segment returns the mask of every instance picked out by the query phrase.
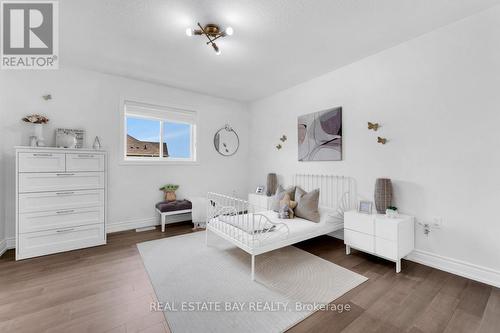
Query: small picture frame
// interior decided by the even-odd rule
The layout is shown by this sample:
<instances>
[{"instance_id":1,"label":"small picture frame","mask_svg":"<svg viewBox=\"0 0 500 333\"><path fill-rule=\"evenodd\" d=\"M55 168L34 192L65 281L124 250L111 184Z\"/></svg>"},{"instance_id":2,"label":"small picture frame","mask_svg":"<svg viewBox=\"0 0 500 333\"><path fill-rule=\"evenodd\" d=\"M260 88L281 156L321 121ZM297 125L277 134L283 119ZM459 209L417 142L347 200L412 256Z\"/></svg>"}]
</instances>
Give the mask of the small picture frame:
<instances>
[{"instance_id":1,"label":"small picture frame","mask_svg":"<svg viewBox=\"0 0 500 333\"><path fill-rule=\"evenodd\" d=\"M372 214L372 207L373 203L370 201L360 201L359 203L358 212L366 214Z\"/></svg>"},{"instance_id":2,"label":"small picture frame","mask_svg":"<svg viewBox=\"0 0 500 333\"><path fill-rule=\"evenodd\" d=\"M255 191L256 194L263 194L264 190L264 186L260 185L262 186L258 186Z\"/></svg>"}]
</instances>

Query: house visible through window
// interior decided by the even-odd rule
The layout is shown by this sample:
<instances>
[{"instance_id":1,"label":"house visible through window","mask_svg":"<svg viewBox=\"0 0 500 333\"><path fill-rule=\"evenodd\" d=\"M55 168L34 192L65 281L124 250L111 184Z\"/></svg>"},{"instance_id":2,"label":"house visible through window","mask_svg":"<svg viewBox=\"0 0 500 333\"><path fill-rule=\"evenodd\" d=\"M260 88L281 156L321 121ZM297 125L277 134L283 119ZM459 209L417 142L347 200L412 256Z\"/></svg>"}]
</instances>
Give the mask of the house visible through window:
<instances>
[{"instance_id":1,"label":"house visible through window","mask_svg":"<svg viewBox=\"0 0 500 333\"><path fill-rule=\"evenodd\" d=\"M125 101L124 123L125 121L124 154L125 160L138 161L196 161L195 141L196 113L192 111L181 110L173 108L156 106L134 102Z\"/></svg>"}]
</instances>

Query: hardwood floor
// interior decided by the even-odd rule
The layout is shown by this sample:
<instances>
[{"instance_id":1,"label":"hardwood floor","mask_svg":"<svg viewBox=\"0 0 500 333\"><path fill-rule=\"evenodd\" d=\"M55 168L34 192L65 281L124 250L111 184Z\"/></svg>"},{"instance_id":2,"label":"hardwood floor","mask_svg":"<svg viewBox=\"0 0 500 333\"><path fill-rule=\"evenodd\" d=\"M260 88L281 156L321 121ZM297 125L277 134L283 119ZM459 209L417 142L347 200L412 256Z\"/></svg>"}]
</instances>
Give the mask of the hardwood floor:
<instances>
[{"instance_id":1,"label":"hardwood floor","mask_svg":"<svg viewBox=\"0 0 500 333\"><path fill-rule=\"evenodd\" d=\"M129 231L108 235L108 245L15 262L13 250L0 257L0 332L169 332L168 327L162 314L158 312L150 312L150 302L156 298L135 244L144 241L173 236L191 232L190 224L168 225L166 234L157 230L141 232ZM355 251L350 256L346 256L342 241L325 236L299 243L298 247L344 267L368 277L368 281L336 300L333 304L350 304L351 310L340 313L333 311L318 311L292 328L289 332L409 332L413 333L432 332L500 332L500 289L407 261L403 261L403 272L396 274L392 263Z\"/></svg>"}]
</instances>

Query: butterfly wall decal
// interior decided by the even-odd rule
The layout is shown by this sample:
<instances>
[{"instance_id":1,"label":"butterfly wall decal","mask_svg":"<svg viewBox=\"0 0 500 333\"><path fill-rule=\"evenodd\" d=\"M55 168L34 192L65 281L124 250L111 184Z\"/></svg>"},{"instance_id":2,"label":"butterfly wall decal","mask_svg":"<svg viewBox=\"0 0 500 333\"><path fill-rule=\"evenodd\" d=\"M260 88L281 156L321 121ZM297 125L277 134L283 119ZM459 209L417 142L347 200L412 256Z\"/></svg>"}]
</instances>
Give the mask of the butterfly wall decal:
<instances>
[{"instance_id":1,"label":"butterfly wall decal","mask_svg":"<svg viewBox=\"0 0 500 333\"><path fill-rule=\"evenodd\" d=\"M377 142L382 144L386 144L387 140L386 138L378 137L377 140Z\"/></svg>"},{"instance_id":2,"label":"butterfly wall decal","mask_svg":"<svg viewBox=\"0 0 500 333\"><path fill-rule=\"evenodd\" d=\"M281 144L277 144L279 145L276 145L276 149L278 150L282 149L282 145Z\"/></svg>"},{"instance_id":3,"label":"butterfly wall decal","mask_svg":"<svg viewBox=\"0 0 500 333\"><path fill-rule=\"evenodd\" d=\"M285 142L287 140L287 136L286 135L282 135L282 138L281 136L280 141Z\"/></svg>"},{"instance_id":4,"label":"butterfly wall decal","mask_svg":"<svg viewBox=\"0 0 500 333\"><path fill-rule=\"evenodd\" d=\"M368 122L368 129L371 130L377 131L379 127L379 124L378 123L374 123Z\"/></svg>"}]
</instances>

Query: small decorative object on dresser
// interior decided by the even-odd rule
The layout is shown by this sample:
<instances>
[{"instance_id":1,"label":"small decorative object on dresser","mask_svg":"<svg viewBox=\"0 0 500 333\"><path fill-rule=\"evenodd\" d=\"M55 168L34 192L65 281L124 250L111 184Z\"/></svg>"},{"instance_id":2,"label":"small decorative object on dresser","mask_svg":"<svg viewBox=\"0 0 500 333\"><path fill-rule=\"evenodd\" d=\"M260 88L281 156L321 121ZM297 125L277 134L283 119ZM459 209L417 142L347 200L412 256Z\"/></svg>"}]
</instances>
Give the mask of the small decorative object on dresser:
<instances>
[{"instance_id":1,"label":"small decorative object on dresser","mask_svg":"<svg viewBox=\"0 0 500 333\"><path fill-rule=\"evenodd\" d=\"M57 146L59 148L75 148L77 144L76 134L72 133L59 133L56 138Z\"/></svg>"},{"instance_id":2,"label":"small decorative object on dresser","mask_svg":"<svg viewBox=\"0 0 500 333\"><path fill-rule=\"evenodd\" d=\"M165 196L165 201L168 202L172 201L176 201L176 195L175 191L179 188L179 185L169 184L162 186L159 190L163 191Z\"/></svg>"},{"instance_id":3,"label":"small decorative object on dresser","mask_svg":"<svg viewBox=\"0 0 500 333\"><path fill-rule=\"evenodd\" d=\"M372 212L372 202L368 201L360 201L359 203L358 212L366 214L371 214Z\"/></svg>"},{"instance_id":4,"label":"small decorative object on dresser","mask_svg":"<svg viewBox=\"0 0 500 333\"><path fill-rule=\"evenodd\" d=\"M398 211L397 207L393 206L388 206L390 207L387 207L385 214L387 217L392 218L398 217Z\"/></svg>"},{"instance_id":5,"label":"small decorative object on dresser","mask_svg":"<svg viewBox=\"0 0 500 333\"><path fill-rule=\"evenodd\" d=\"M81 248L99 245L106 243L106 153L102 151L75 149L16 147L16 260L23 259Z\"/></svg>"},{"instance_id":6,"label":"small decorative object on dresser","mask_svg":"<svg viewBox=\"0 0 500 333\"><path fill-rule=\"evenodd\" d=\"M267 190L266 192L267 196L271 196L275 194L277 187L278 182L277 179L277 175L274 173L269 173L267 176Z\"/></svg>"},{"instance_id":7,"label":"small decorative object on dresser","mask_svg":"<svg viewBox=\"0 0 500 333\"><path fill-rule=\"evenodd\" d=\"M376 180L375 187L375 191L374 196L376 209L379 214L384 214L387 208L391 205L393 192L391 180L386 178L380 178Z\"/></svg>"},{"instance_id":8,"label":"small decorative object on dresser","mask_svg":"<svg viewBox=\"0 0 500 333\"><path fill-rule=\"evenodd\" d=\"M255 193L258 194L263 194L264 190L264 186L262 185L261 185L257 187Z\"/></svg>"},{"instance_id":9,"label":"small decorative object on dresser","mask_svg":"<svg viewBox=\"0 0 500 333\"><path fill-rule=\"evenodd\" d=\"M93 147L93 149L97 150L101 149L101 144L100 140L98 136L96 136L94 140Z\"/></svg>"},{"instance_id":10,"label":"small decorative object on dresser","mask_svg":"<svg viewBox=\"0 0 500 333\"><path fill-rule=\"evenodd\" d=\"M68 135L73 135L76 139L76 144L73 148L84 148L85 131L80 129L67 129L59 128L57 129L56 130L56 147L64 147L63 143L60 141L63 140Z\"/></svg>"},{"instance_id":11,"label":"small decorative object on dresser","mask_svg":"<svg viewBox=\"0 0 500 333\"><path fill-rule=\"evenodd\" d=\"M344 242L346 246L346 254L350 254L351 247L395 262L397 274L401 271L401 259L408 255L414 248L414 218L411 216L403 215L393 218L389 218L384 215L376 214L369 215L360 213L356 211L349 211L344 213Z\"/></svg>"}]
</instances>

